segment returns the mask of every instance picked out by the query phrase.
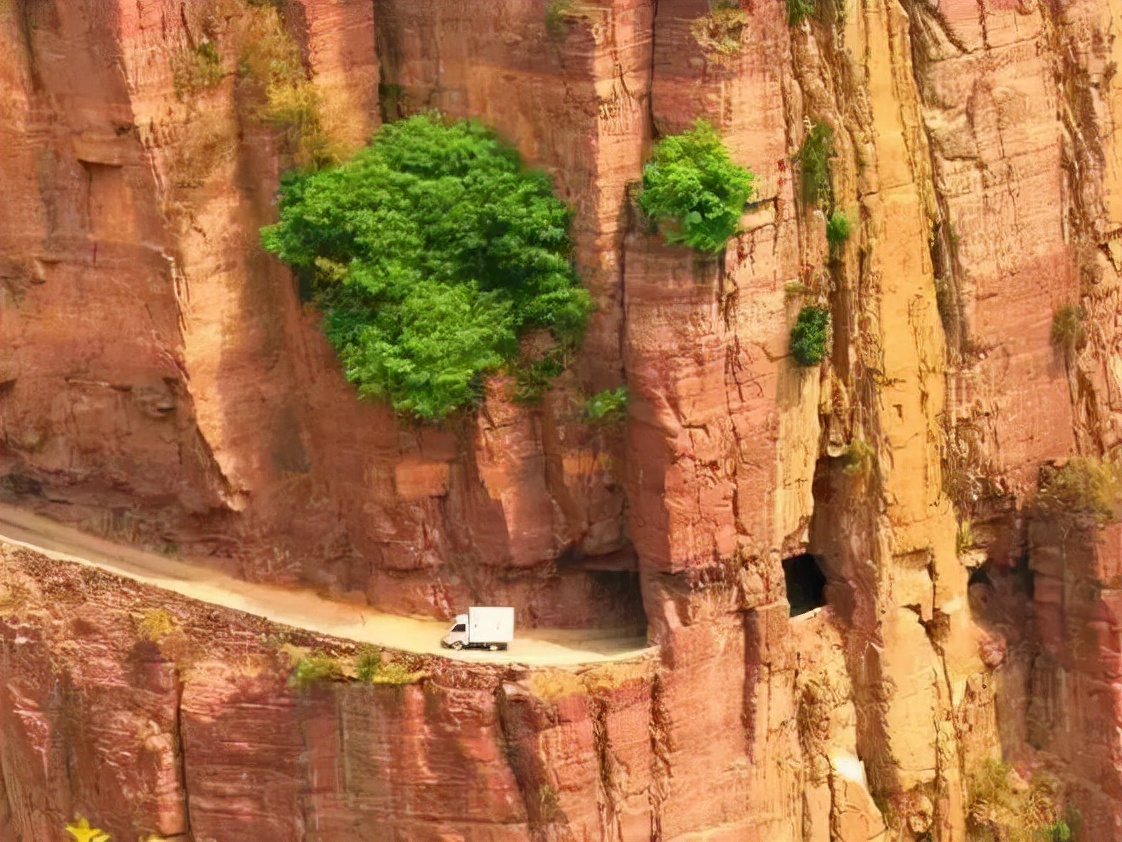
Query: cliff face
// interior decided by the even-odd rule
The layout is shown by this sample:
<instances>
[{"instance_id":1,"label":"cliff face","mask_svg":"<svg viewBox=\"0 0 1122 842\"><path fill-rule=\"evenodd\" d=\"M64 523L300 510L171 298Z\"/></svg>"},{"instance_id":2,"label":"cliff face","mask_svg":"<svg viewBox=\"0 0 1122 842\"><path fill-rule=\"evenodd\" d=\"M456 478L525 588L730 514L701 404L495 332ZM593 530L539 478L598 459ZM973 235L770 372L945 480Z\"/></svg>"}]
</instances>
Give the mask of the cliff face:
<instances>
[{"instance_id":1,"label":"cliff face","mask_svg":"<svg viewBox=\"0 0 1122 842\"><path fill-rule=\"evenodd\" d=\"M108 601L96 619L68 603L7 613L0 709L0 829L18 840L50 838L74 809L96 818L119 839L146 832L181 839L405 839L821 840L891 838L967 839L971 777L995 753L1058 777L1057 801L1077 807L1086 839L1122 839L1118 536L1033 507L1038 467L1073 453L1110 454L1122 428L1119 309L1122 228L1118 8L1110 3L830 3L799 27L772 1L711 10L704 0L464 3L453 0L289 0L275 17L268 4L18 0L0 5L0 87L8 116L0 131L0 466L5 493L28 507L96 531L206 557L246 577L357 593L388 611L448 614L472 599L515 604L524 624L648 626L662 658L612 681L561 679L546 693L533 675L437 666L424 685L397 690L337 687L294 699L267 647L231 630L200 660L135 651L125 606ZM488 122L551 175L575 213L576 263L599 305L580 355L539 407L516 406L494 382L481 412L434 429L402 425L383 407L358 403L290 277L257 244L257 228L271 220L276 181L300 149L266 120L251 50L296 45L325 135L351 149L384 119L431 108ZM718 125L735 160L756 172L760 193L723 258L705 262L650 235L628 199L652 140L701 118ZM833 126L832 196L855 224L851 240L831 257L822 213L804 202L794 157L813 121ZM818 302L832 310L833 352L822 369L799 369L787 356L787 334L801 306ZM811 553L827 578L825 609L789 619L782 559ZM626 428L591 428L581 417L584 396L622 383L631 393ZM1063 354L1050 339L1054 311L1080 304L1087 342ZM13 576L71 574L12 563Z\"/></svg>"}]
</instances>

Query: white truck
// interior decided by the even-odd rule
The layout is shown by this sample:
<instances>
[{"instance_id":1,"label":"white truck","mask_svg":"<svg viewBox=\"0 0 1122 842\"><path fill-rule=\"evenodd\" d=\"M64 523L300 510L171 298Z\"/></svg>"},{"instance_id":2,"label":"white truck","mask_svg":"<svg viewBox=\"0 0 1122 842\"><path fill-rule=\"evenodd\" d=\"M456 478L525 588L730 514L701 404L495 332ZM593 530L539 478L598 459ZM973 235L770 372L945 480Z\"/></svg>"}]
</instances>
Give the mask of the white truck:
<instances>
[{"instance_id":1,"label":"white truck","mask_svg":"<svg viewBox=\"0 0 1122 842\"><path fill-rule=\"evenodd\" d=\"M470 607L467 614L456 615L454 624L442 640L442 646L456 650L468 648L477 648L494 650L506 650L514 635L514 609L510 607Z\"/></svg>"}]
</instances>

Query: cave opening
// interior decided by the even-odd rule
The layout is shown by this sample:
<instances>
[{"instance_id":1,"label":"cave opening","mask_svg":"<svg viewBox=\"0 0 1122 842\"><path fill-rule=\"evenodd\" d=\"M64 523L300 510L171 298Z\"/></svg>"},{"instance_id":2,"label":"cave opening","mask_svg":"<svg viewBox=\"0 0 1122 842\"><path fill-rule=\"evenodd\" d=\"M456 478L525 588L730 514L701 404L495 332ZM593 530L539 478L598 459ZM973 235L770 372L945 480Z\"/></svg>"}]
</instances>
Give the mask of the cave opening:
<instances>
[{"instance_id":1,"label":"cave opening","mask_svg":"<svg viewBox=\"0 0 1122 842\"><path fill-rule=\"evenodd\" d=\"M991 607L994 597L994 588L990 573L992 568L992 563L988 561L983 564L970 570L967 585L968 604L971 616L976 622L985 623L990 619Z\"/></svg>"},{"instance_id":2,"label":"cave opening","mask_svg":"<svg viewBox=\"0 0 1122 842\"><path fill-rule=\"evenodd\" d=\"M1034 588L1034 578L1027 556L1018 558L1012 565L1002 565L989 558L981 565L970 570L967 585L968 603L972 619L985 627L994 628L1019 624L1033 596Z\"/></svg>"},{"instance_id":3,"label":"cave opening","mask_svg":"<svg viewBox=\"0 0 1122 842\"><path fill-rule=\"evenodd\" d=\"M782 560L783 566L787 597L790 607L790 616L793 617L808 613L826 605L825 591L827 580L818 557L808 552Z\"/></svg>"},{"instance_id":4,"label":"cave opening","mask_svg":"<svg viewBox=\"0 0 1122 842\"><path fill-rule=\"evenodd\" d=\"M989 569L990 565L987 561L987 563L972 569L968 578L968 588L977 585L986 586L990 586L991 582L989 574Z\"/></svg>"},{"instance_id":5,"label":"cave opening","mask_svg":"<svg viewBox=\"0 0 1122 842\"><path fill-rule=\"evenodd\" d=\"M648 625L642 598L639 571L598 571L590 573L591 585L594 593L598 594L601 602L606 603L611 619L605 625L628 631L631 635L640 636L646 634Z\"/></svg>"}]
</instances>

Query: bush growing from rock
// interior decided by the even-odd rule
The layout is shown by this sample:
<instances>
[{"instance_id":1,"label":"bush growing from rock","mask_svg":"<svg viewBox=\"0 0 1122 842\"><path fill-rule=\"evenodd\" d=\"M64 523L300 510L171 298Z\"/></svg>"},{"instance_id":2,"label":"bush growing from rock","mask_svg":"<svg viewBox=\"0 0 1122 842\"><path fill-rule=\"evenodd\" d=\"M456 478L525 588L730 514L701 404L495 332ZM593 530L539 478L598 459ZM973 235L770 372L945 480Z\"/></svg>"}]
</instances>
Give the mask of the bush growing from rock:
<instances>
[{"instance_id":1,"label":"bush growing from rock","mask_svg":"<svg viewBox=\"0 0 1122 842\"><path fill-rule=\"evenodd\" d=\"M750 16L735 2L721 2L717 4L710 3L711 9L708 14L695 19L690 26L691 33L708 61L718 66L732 66L734 57L741 53L744 41L744 34L751 22Z\"/></svg>"},{"instance_id":2,"label":"bush growing from rock","mask_svg":"<svg viewBox=\"0 0 1122 842\"><path fill-rule=\"evenodd\" d=\"M178 630L178 625L173 616L166 609L154 609L145 613L138 624L138 631L146 639L154 643L158 643L164 638Z\"/></svg>"},{"instance_id":3,"label":"bush growing from rock","mask_svg":"<svg viewBox=\"0 0 1122 842\"><path fill-rule=\"evenodd\" d=\"M76 818L73 823L68 823L65 827L66 832L70 835L72 842L111 842L110 835L99 829L91 826L86 818Z\"/></svg>"},{"instance_id":4,"label":"bush growing from rock","mask_svg":"<svg viewBox=\"0 0 1122 842\"><path fill-rule=\"evenodd\" d=\"M518 366L520 336L534 329L550 330L563 346L578 342L592 306L588 292L579 286L570 257L569 210L555 197L548 176L524 169L518 153L474 121L445 124L435 115L424 115L383 126L366 149L340 167L289 176L282 185L278 223L262 230L264 247L296 270L311 285L314 299L324 314L324 332L339 354L348 380L366 397L388 401L398 413L424 420L437 420L480 400L483 378L505 366Z\"/></svg>"},{"instance_id":5,"label":"bush growing from rock","mask_svg":"<svg viewBox=\"0 0 1122 842\"><path fill-rule=\"evenodd\" d=\"M1037 501L1042 508L1060 513L1081 513L1091 515L1101 524L1117 520L1122 499L1122 477L1117 466L1112 463L1089 457L1073 457L1060 467L1045 466L1041 471L1040 490Z\"/></svg>"},{"instance_id":6,"label":"bush growing from rock","mask_svg":"<svg viewBox=\"0 0 1122 842\"><path fill-rule=\"evenodd\" d=\"M643 189L638 201L643 212L656 221L667 243L684 244L700 252L717 253L724 249L728 241L736 232L746 204L755 193L755 178L751 172L732 163L717 131L708 122L698 121L691 130L664 139L657 144L651 159L643 170Z\"/></svg>"},{"instance_id":7,"label":"bush growing from rock","mask_svg":"<svg viewBox=\"0 0 1122 842\"><path fill-rule=\"evenodd\" d=\"M990 758L969 776L970 801L967 814L968 827L981 838L1004 839L1014 842L1068 842L1073 838L1070 824L1058 804L1062 790L1059 782L1047 773L1037 773L1026 783L1009 764Z\"/></svg>"},{"instance_id":8,"label":"bush growing from rock","mask_svg":"<svg viewBox=\"0 0 1122 842\"><path fill-rule=\"evenodd\" d=\"M800 312L790 335L790 350L799 366L810 367L818 365L825 359L830 327L830 312L824 308L818 307L804 307Z\"/></svg>"},{"instance_id":9,"label":"bush growing from rock","mask_svg":"<svg viewBox=\"0 0 1122 842\"><path fill-rule=\"evenodd\" d=\"M1067 305L1054 312L1050 335L1053 345L1067 356L1073 356L1086 342L1085 311L1079 305Z\"/></svg>"},{"instance_id":10,"label":"bush growing from rock","mask_svg":"<svg viewBox=\"0 0 1122 842\"><path fill-rule=\"evenodd\" d=\"M837 252L851 236L851 223L847 215L841 211L834 211L827 220L826 231L826 236L831 252Z\"/></svg>"},{"instance_id":11,"label":"bush growing from rock","mask_svg":"<svg viewBox=\"0 0 1122 842\"><path fill-rule=\"evenodd\" d=\"M791 27L797 26L807 19L813 16L816 10L814 0L787 0L788 22Z\"/></svg>"},{"instance_id":12,"label":"bush growing from rock","mask_svg":"<svg viewBox=\"0 0 1122 842\"><path fill-rule=\"evenodd\" d=\"M845 449L842 455L843 470L845 474L855 477L864 475L872 468L875 452L865 440L860 438L855 438Z\"/></svg>"},{"instance_id":13,"label":"bush growing from rock","mask_svg":"<svg viewBox=\"0 0 1122 842\"><path fill-rule=\"evenodd\" d=\"M818 205L830 206L832 192L830 181L829 162L835 153L832 129L826 124L817 120L811 126L796 158L800 165L803 198L807 206Z\"/></svg>"},{"instance_id":14,"label":"bush growing from rock","mask_svg":"<svg viewBox=\"0 0 1122 842\"><path fill-rule=\"evenodd\" d=\"M355 663L355 675L361 682L378 685L403 685L415 683L425 676L424 671L412 671L406 664L396 661L383 661L381 650L374 646L364 646L359 649Z\"/></svg>"},{"instance_id":15,"label":"bush growing from rock","mask_svg":"<svg viewBox=\"0 0 1122 842\"><path fill-rule=\"evenodd\" d=\"M628 397L626 386L615 389L604 390L591 396L586 403L585 412L588 419L596 423L608 424L621 421L626 417Z\"/></svg>"},{"instance_id":16,"label":"bush growing from rock","mask_svg":"<svg viewBox=\"0 0 1122 842\"><path fill-rule=\"evenodd\" d=\"M323 654L309 654L299 660L289 680L290 686L303 690L307 689L316 683L321 682L342 680L344 676L342 668L337 659L331 656Z\"/></svg>"},{"instance_id":17,"label":"bush growing from rock","mask_svg":"<svg viewBox=\"0 0 1122 842\"><path fill-rule=\"evenodd\" d=\"M961 556L974 547L976 543L972 522L967 519L958 524L956 531L956 553Z\"/></svg>"},{"instance_id":18,"label":"bush growing from rock","mask_svg":"<svg viewBox=\"0 0 1122 842\"><path fill-rule=\"evenodd\" d=\"M384 667L381 650L373 646L365 646L360 649L357 657L355 666L357 679L370 684Z\"/></svg>"},{"instance_id":19,"label":"bush growing from rock","mask_svg":"<svg viewBox=\"0 0 1122 842\"><path fill-rule=\"evenodd\" d=\"M174 93L178 100L185 101L205 90L221 84L224 74L221 58L213 42L203 40L192 48L188 47L173 53L170 59Z\"/></svg>"},{"instance_id":20,"label":"bush growing from rock","mask_svg":"<svg viewBox=\"0 0 1122 842\"><path fill-rule=\"evenodd\" d=\"M545 18L545 27L548 35L553 38L562 38L567 34L568 26L572 13L573 0L549 0L546 7Z\"/></svg>"}]
</instances>

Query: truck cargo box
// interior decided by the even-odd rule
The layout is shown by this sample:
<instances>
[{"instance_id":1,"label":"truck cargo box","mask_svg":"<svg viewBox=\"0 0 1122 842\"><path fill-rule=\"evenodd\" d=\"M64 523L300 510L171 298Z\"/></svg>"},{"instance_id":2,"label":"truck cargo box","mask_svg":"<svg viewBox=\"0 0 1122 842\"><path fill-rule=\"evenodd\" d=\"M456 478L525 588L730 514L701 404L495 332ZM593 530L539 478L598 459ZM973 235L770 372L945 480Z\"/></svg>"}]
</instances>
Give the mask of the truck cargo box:
<instances>
[{"instance_id":1,"label":"truck cargo box","mask_svg":"<svg viewBox=\"0 0 1122 842\"><path fill-rule=\"evenodd\" d=\"M468 611L468 643L474 645L481 645L495 643L507 644L513 640L514 630L514 609L510 607L470 607Z\"/></svg>"}]
</instances>

